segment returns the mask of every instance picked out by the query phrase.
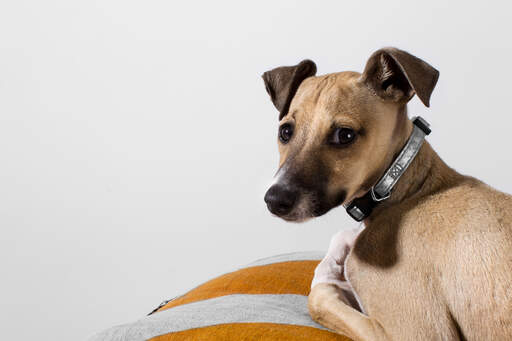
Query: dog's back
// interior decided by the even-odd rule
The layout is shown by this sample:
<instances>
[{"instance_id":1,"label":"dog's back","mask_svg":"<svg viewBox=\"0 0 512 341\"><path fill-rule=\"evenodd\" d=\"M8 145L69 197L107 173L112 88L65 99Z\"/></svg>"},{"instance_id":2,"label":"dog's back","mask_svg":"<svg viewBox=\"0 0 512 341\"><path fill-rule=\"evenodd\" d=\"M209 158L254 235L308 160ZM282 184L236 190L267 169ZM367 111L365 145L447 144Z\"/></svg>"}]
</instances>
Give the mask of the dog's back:
<instances>
[{"instance_id":1,"label":"dog's back","mask_svg":"<svg viewBox=\"0 0 512 341\"><path fill-rule=\"evenodd\" d=\"M425 278L432 278L432 288L441 292L431 292L446 302L446 313L457 333L459 338L474 340L512 340L512 243L512 196L500 192L472 177L460 176L426 200L408 213L403 225L404 231L410 230L409 238L405 237L405 243L422 240L427 251L423 269Z\"/></svg>"},{"instance_id":2,"label":"dog's back","mask_svg":"<svg viewBox=\"0 0 512 341\"><path fill-rule=\"evenodd\" d=\"M444 270L440 279L441 287L451 314L466 338L474 340L512 340L512 334L512 254L512 196L500 192L473 178L467 178L462 184L447 191L437 205L455 206L453 214L445 215L446 219L452 219L451 224L444 225L445 233L439 234L442 238L439 244L437 261Z\"/></svg>"}]
</instances>

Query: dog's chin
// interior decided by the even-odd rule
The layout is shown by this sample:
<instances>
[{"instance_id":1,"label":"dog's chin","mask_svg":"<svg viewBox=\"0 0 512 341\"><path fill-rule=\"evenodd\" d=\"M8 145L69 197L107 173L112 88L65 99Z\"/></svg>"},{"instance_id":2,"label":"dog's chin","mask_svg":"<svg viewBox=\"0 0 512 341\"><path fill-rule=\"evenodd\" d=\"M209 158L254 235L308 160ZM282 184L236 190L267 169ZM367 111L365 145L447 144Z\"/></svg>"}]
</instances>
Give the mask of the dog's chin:
<instances>
[{"instance_id":1,"label":"dog's chin","mask_svg":"<svg viewBox=\"0 0 512 341\"><path fill-rule=\"evenodd\" d=\"M278 216L279 217L288 222L301 223L305 222L317 217L324 215L334 207L332 207L328 209L317 210L319 209L307 210L303 210L295 211L295 210L290 213L286 215Z\"/></svg>"},{"instance_id":2,"label":"dog's chin","mask_svg":"<svg viewBox=\"0 0 512 341\"><path fill-rule=\"evenodd\" d=\"M288 222L298 223L302 223L312 219L315 216L308 216L300 215L290 214L285 216L281 216L279 217Z\"/></svg>"},{"instance_id":3,"label":"dog's chin","mask_svg":"<svg viewBox=\"0 0 512 341\"><path fill-rule=\"evenodd\" d=\"M341 205L345 198L345 194L343 193L333 202L328 203L326 202L321 202L310 197L307 197L303 200L289 213L285 215L279 216L281 218L289 222L301 223L323 215L330 211L332 209Z\"/></svg>"},{"instance_id":4,"label":"dog's chin","mask_svg":"<svg viewBox=\"0 0 512 341\"><path fill-rule=\"evenodd\" d=\"M314 214L314 210L311 208L310 203L306 200L301 200L289 213L281 214L271 213L275 216L289 222L301 223L309 220L317 216Z\"/></svg>"}]
</instances>

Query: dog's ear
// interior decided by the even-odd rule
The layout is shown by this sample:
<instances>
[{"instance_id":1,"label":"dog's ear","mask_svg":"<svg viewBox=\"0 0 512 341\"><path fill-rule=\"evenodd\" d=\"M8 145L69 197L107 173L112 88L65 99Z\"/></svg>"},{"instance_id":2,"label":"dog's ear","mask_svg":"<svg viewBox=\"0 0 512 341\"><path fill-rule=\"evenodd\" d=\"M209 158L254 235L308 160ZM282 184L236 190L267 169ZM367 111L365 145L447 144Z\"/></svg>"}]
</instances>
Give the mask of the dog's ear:
<instances>
[{"instance_id":1,"label":"dog's ear","mask_svg":"<svg viewBox=\"0 0 512 341\"><path fill-rule=\"evenodd\" d=\"M280 113L279 120L281 120L287 113L292 99L303 80L316 74L316 66L314 62L310 60L305 60L294 66L285 66L276 68L266 72L262 76L265 84L266 90L270 96L274 105Z\"/></svg>"},{"instance_id":2,"label":"dog's ear","mask_svg":"<svg viewBox=\"0 0 512 341\"><path fill-rule=\"evenodd\" d=\"M439 76L439 72L429 64L418 58L404 51L394 48L384 48L373 53L367 62L365 69L362 75L361 80L369 86L380 97L398 102L407 102L416 94L425 106L429 107L430 96L437 82Z\"/></svg>"}]
</instances>

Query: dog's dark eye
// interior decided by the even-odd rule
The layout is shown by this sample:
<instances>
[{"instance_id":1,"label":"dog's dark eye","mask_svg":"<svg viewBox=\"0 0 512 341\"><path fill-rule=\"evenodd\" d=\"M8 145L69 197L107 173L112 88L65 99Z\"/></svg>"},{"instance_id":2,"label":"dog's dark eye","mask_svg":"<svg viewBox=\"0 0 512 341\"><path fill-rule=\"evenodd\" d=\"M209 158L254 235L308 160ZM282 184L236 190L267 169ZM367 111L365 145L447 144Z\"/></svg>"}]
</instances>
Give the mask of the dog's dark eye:
<instances>
[{"instance_id":1,"label":"dog's dark eye","mask_svg":"<svg viewBox=\"0 0 512 341\"><path fill-rule=\"evenodd\" d=\"M329 140L329 143L335 145L346 145L352 142L354 139L356 135L355 131L349 128L337 128L332 135Z\"/></svg>"},{"instance_id":2,"label":"dog's dark eye","mask_svg":"<svg viewBox=\"0 0 512 341\"><path fill-rule=\"evenodd\" d=\"M281 125L279 129L279 138L282 143L287 143L291 138L293 134L293 126L290 124L286 123L282 125Z\"/></svg>"}]
</instances>

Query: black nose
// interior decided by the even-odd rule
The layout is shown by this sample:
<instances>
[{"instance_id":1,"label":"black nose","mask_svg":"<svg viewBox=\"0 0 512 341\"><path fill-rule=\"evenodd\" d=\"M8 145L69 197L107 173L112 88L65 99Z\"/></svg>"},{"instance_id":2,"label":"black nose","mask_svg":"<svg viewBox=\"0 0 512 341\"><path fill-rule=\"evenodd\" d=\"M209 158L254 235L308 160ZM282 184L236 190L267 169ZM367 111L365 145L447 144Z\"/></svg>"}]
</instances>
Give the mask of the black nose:
<instances>
[{"instance_id":1,"label":"black nose","mask_svg":"<svg viewBox=\"0 0 512 341\"><path fill-rule=\"evenodd\" d=\"M281 216L288 214L292 209L296 201L298 195L298 191L293 190L284 185L276 184L269 188L265 195L264 199L267 204L268 209L274 214Z\"/></svg>"}]
</instances>

